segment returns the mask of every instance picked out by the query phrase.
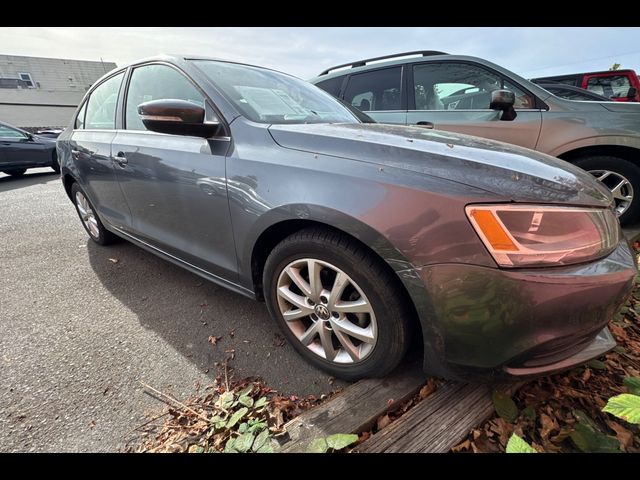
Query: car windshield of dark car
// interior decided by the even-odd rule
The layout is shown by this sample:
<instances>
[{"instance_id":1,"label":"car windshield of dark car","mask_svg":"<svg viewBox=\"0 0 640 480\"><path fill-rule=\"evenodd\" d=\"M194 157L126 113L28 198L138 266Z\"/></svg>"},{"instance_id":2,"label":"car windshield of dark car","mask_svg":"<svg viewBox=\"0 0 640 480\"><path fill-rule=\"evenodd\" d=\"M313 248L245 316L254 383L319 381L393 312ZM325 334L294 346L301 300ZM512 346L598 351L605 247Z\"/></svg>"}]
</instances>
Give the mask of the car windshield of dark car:
<instances>
[{"instance_id":1,"label":"car windshield of dark car","mask_svg":"<svg viewBox=\"0 0 640 480\"><path fill-rule=\"evenodd\" d=\"M245 117L255 122L275 124L308 123L360 123L357 117L344 106L328 94L316 86L294 77L266 69L218 61L204 60L193 60L194 64L211 79L211 80Z\"/></svg>"}]
</instances>

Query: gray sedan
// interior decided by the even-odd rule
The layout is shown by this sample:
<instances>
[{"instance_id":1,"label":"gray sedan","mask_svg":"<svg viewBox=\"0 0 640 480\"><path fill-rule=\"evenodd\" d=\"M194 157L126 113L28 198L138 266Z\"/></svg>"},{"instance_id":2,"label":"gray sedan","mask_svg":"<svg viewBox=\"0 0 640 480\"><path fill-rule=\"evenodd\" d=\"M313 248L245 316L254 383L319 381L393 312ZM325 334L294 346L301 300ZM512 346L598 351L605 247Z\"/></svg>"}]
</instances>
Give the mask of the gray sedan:
<instances>
[{"instance_id":1,"label":"gray sedan","mask_svg":"<svg viewBox=\"0 0 640 480\"><path fill-rule=\"evenodd\" d=\"M397 366L414 339L424 346L424 371L441 376L519 378L564 369L604 353L615 344L605 325L630 292L636 269L633 253L622 236L611 193L585 171L552 157L519 147L455 133L430 131L422 128L364 123L350 110L317 87L289 75L262 68L219 60L164 56L136 62L108 73L91 88L57 143L64 187L91 239L103 246L121 237L207 279L249 297L265 301L271 315L303 358L332 374L347 379L385 375Z\"/></svg>"}]
</instances>

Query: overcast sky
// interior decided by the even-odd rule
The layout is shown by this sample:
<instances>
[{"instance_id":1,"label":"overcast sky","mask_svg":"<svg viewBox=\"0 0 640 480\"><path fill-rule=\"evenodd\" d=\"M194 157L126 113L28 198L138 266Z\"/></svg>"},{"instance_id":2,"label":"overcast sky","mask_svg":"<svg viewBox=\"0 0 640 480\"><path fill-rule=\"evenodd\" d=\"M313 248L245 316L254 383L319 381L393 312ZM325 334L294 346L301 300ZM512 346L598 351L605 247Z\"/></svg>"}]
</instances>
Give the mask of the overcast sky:
<instances>
[{"instance_id":1,"label":"overcast sky","mask_svg":"<svg viewBox=\"0 0 640 480\"><path fill-rule=\"evenodd\" d=\"M405 27L394 28L362 27L355 28L329 27L300 28L214 27L156 28L54 27L48 28L0 27L0 54L26 55L76 59L114 61L119 65L136 59L161 53L182 53L213 56L270 67L307 79L336 64L410 50L435 50L482 57L508 68L528 78L532 77L593 70L606 70L614 63L640 71L640 28L602 27L526 27L509 28L499 27L467 27L463 28Z\"/></svg>"}]
</instances>

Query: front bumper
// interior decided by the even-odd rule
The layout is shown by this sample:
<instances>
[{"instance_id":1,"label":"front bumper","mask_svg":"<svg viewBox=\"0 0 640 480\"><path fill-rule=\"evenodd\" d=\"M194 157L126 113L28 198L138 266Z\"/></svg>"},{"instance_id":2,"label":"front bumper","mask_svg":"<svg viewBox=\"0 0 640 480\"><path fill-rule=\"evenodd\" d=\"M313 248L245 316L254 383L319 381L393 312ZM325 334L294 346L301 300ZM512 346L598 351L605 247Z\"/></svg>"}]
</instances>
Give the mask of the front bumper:
<instances>
[{"instance_id":1,"label":"front bumper","mask_svg":"<svg viewBox=\"0 0 640 480\"><path fill-rule=\"evenodd\" d=\"M424 303L423 324L425 347L425 370L431 374L469 379L492 378L500 380L533 376L550 373L583 363L613 348L616 343L604 327L629 296L637 270L635 258L628 243L624 239L608 257L586 264L542 269L501 269L463 264L445 264L426 266L415 270L427 291L428 301Z\"/></svg>"}]
</instances>

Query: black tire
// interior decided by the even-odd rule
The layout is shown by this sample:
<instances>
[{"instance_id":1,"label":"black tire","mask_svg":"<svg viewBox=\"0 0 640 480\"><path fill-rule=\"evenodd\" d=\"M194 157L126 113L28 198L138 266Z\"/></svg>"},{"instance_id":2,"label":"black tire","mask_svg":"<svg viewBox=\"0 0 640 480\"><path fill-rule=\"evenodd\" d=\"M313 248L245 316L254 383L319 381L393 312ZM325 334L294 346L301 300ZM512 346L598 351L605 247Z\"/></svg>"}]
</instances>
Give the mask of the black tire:
<instances>
[{"instance_id":1,"label":"black tire","mask_svg":"<svg viewBox=\"0 0 640 480\"><path fill-rule=\"evenodd\" d=\"M640 219L640 168L631 162L627 160L611 156L591 156L581 158L573 162L577 166L587 171L602 170L606 170L620 174L630 182L634 193L633 200L627 209L619 218L621 225L627 225L635 223Z\"/></svg>"},{"instance_id":2,"label":"black tire","mask_svg":"<svg viewBox=\"0 0 640 480\"><path fill-rule=\"evenodd\" d=\"M355 380L368 377L382 377L391 372L402 360L410 343L410 334L413 312L406 294L399 284L395 276L378 257L345 235L332 231L319 228L308 228L293 234L285 239L274 248L266 262L263 275L264 295L269 312L281 328L287 339L308 362L336 377L348 380ZM357 363L342 364L329 361L314 353L300 341L287 325L280 310L276 291L278 279L284 268L296 259L311 258L326 262L340 269L354 280L367 297L373 309L377 325L377 340L371 352Z\"/></svg>"},{"instance_id":3,"label":"black tire","mask_svg":"<svg viewBox=\"0 0 640 480\"><path fill-rule=\"evenodd\" d=\"M59 174L60 172L60 166L57 157L56 151L54 149L53 155L52 153L53 157L51 167L55 172Z\"/></svg>"},{"instance_id":4,"label":"black tire","mask_svg":"<svg viewBox=\"0 0 640 480\"><path fill-rule=\"evenodd\" d=\"M84 229L92 240L98 244L105 246L115 242L118 238L117 236L107 230L106 230L97 213L93 205L88 198L77 182L74 182L71 188L71 197ZM81 193L86 199L92 211L95 212L95 217L97 224L98 236L92 234L83 221L77 202L77 193Z\"/></svg>"},{"instance_id":5,"label":"black tire","mask_svg":"<svg viewBox=\"0 0 640 480\"><path fill-rule=\"evenodd\" d=\"M24 175L26 171L26 169L14 169L16 170L12 170L4 171L4 173L15 177L19 177Z\"/></svg>"}]
</instances>

